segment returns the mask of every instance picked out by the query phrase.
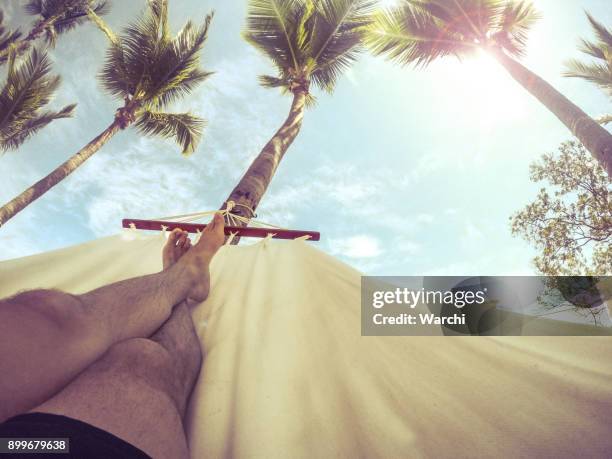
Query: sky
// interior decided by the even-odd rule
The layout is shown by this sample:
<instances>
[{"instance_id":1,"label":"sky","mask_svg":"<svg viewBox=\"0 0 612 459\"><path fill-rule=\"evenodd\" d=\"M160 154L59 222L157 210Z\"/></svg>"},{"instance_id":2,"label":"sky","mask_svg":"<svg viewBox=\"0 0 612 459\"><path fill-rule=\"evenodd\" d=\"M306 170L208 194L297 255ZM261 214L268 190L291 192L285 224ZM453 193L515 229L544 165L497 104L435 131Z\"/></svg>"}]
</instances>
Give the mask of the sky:
<instances>
[{"instance_id":1,"label":"sky","mask_svg":"<svg viewBox=\"0 0 612 459\"><path fill-rule=\"evenodd\" d=\"M485 54L462 62L448 57L420 71L365 54L340 80L333 95L318 94L318 104L306 112L302 131L288 152L257 212L262 220L289 228L320 231L323 239L316 246L364 272L373 275L511 275L536 273L531 261L536 252L527 242L511 235L509 217L534 199L541 185L529 181L529 164L572 137L565 127ZM170 141L141 137L134 129L119 133L80 169L0 229L0 260L26 256L79 243L120 232L122 218L153 218L218 208L259 151L285 119L292 100L276 91L259 87L256 76L273 72L270 62L240 38L246 14L246 0L170 0L170 17L175 32L188 20L200 21L214 8L215 16L202 56L203 67L216 73L190 96L171 107L173 111L192 111L208 121L204 139L192 157L181 157L179 147ZM6 202L59 165L109 125L120 102L104 92L96 77L102 66L107 45L104 36L89 23L61 37L51 55L62 83L52 107L78 102L75 118L55 122L18 150L0 156L0 202ZM583 10L589 11L606 25L612 24L609 0L535 0L543 18L533 27L524 63L593 116L610 112L609 101L601 91L584 81L561 77L566 60L581 56L576 47L580 37L593 37ZM116 32L140 16L145 0L114 2L106 21ZM32 20L20 11L20 0L2 0L1 5L10 24L28 30Z\"/></svg>"}]
</instances>

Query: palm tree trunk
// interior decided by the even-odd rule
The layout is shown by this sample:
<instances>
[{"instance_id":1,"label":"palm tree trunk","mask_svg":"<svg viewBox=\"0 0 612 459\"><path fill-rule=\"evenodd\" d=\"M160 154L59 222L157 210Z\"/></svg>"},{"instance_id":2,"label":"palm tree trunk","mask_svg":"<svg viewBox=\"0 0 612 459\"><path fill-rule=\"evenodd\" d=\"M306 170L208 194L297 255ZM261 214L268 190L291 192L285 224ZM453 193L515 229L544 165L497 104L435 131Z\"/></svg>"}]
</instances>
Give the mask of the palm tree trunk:
<instances>
[{"instance_id":1,"label":"palm tree trunk","mask_svg":"<svg viewBox=\"0 0 612 459\"><path fill-rule=\"evenodd\" d=\"M253 216L249 209L255 211L267 189L280 162L288 149L299 133L302 123L307 93L302 90L296 90L294 94L293 100L289 114L282 126L268 142L228 197L225 203L232 201L238 205L231 212L249 219Z\"/></svg>"},{"instance_id":2,"label":"palm tree trunk","mask_svg":"<svg viewBox=\"0 0 612 459\"><path fill-rule=\"evenodd\" d=\"M115 119L105 130L69 159L59 166L56 169L0 208L0 227L26 207L44 194L73 172L95 153L111 138L121 129L119 120Z\"/></svg>"},{"instance_id":3,"label":"palm tree trunk","mask_svg":"<svg viewBox=\"0 0 612 459\"><path fill-rule=\"evenodd\" d=\"M609 132L572 102L543 79L506 54L502 51L496 51L494 55L516 81L526 89L560 119L563 123L603 167L612 178L612 136Z\"/></svg>"}]
</instances>

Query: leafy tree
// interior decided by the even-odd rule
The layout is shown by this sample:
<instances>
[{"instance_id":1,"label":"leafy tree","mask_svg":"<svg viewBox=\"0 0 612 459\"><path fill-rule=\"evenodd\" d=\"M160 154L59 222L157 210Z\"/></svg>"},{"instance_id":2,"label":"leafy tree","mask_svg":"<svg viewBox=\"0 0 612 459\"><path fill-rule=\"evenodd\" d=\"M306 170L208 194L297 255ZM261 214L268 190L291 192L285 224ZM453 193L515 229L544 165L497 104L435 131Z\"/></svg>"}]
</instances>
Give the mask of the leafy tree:
<instances>
[{"instance_id":1,"label":"leafy tree","mask_svg":"<svg viewBox=\"0 0 612 459\"><path fill-rule=\"evenodd\" d=\"M605 172L588 154L582 145L574 141L561 144L558 155L547 154L531 166L531 178L533 182L547 181L554 188L550 191L542 187L535 201L511 217L512 232L535 244L540 253L534 260L537 269L545 275L612 275L612 180Z\"/></svg>"},{"instance_id":2,"label":"leafy tree","mask_svg":"<svg viewBox=\"0 0 612 459\"><path fill-rule=\"evenodd\" d=\"M212 16L208 15L202 25L197 28L190 20L175 37L171 36L168 24L167 0L151 0L144 18L127 27L121 36L116 36L91 9L87 12L107 35L111 42L100 78L103 86L109 93L123 101L110 125L83 148L45 177L37 182L0 209L0 226L73 172L104 145L115 134L134 124L142 134L173 138L181 145L183 154L191 154L195 149L201 136L204 125L203 120L189 113L171 114L164 111L172 102L188 94L211 74L199 68L199 54L205 42Z\"/></svg>"},{"instance_id":3,"label":"leafy tree","mask_svg":"<svg viewBox=\"0 0 612 459\"><path fill-rule=\"evenodd\" d=\"M72 116L75 105L67 105L59 111L46 111L42 109L49 103L60 83L60 76L50 76L51 64L46 53L41 53L34 49L24 61L17 64L12 53L9 63L6 83L0 91L0 152L16 149L31 136L54 120Z\"/></svg>"},{"instance_id":4,"label":"leafy tree","mask_svg":"<svg viewBox=\"0 0 612 459\"><path fill-rule=\"evenodd\" d=\"M402 5L382 12L377 16L366 41L374 54L385 55L402 65L413 64L417 66L426 66L434 60L447 56L467 57L480 48L490 52L512 77L559 118L612 177L612 135L594 120L544 80L523 66L517 59L524 54L529 30L539 16L530 1L506 0L406 0Z\"/></svg>"},{"instance_id":5,"label":"leafy tree","mask_svg":"<svg viewBox=\"0 0 612 459\"><path fill-rule=\"evenodd\" d=\"M51 45L55 44L57 36L73 29L88 20L87 10L91 9L99 16L107 13L109 9L109 2L105 0L30 0L25 3L24 8L27 14L37 17L35 24L28 34L24 38L19 31L14 32L3 41L0 37L0 63L8 61L9 55L9 47L13 48L15 53L19 56L26 52L36 40L42 36Z\"/></svg>"},{"instance_id":6,"label":"leafy tree","mask_svg":"<svg viewBox=\"0 0 612 459\"><path fill-rule=\"evenodd\" d=\"M595 59L595 61L590 63L583 62L576 59L570 60L567 66L568 68L564 75L568 77L581 78L594 84L601 88L609 97L612 97L612 31L594 19L591 15L587 13L588 19L597 37L597 42L582 40L579 48L582 52ZM612 115L607 114L597 119L598 122L604 125L612 122Z\"/></svg>"},{"instance_id":7,"label":"leafy tree","mask_svg":"<svg viewBox=\"0 0 612 459\"><path fill-rule=\"evenodd\" d=\"M310 86L315 86L328 93L332 93L340 76L356 59L360 50L365 27L369 21L374 2L366 0L250 0L246 27L244 38L271 60L277 71L277 75L260 77L261 85L270 88L281 88L284 92L292 95L293 100L288 117L255 159L227 199L238 204L232 211L248 219L253 216L249 209L256 209L286 152L300 131L306 105L313 102Z\"/></svg>"}]
</instances>

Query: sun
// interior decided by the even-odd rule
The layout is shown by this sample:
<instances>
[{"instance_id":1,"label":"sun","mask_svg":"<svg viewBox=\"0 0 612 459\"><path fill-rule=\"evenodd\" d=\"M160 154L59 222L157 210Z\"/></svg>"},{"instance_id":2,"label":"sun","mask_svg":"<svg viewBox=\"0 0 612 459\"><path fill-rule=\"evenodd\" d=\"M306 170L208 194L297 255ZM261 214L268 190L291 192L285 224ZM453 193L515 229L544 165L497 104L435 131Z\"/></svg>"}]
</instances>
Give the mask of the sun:
<instances>
[{"instance_id":1,"label":"sun","mask_svg":"<svg viewBox=\"0 0 612 459\"><path fill-rule=\"evenodd\" d=\"M455 91L456 102L462 107L464 120L467 124L477 122L482 126L492 126L519 119L524 116L527 102L523 91L520 87L496 60L484 51L478 51L476 55L462 60L448 59L445 65L446 78L452 78Z\"/></svg>"},{"instance_id":2,"label":"sun","mask_svg":"<svg viewBox=\"0 0 612 459\"><path fill-rule=\"evenodd\" d=\"M392 8L399 5L398 4L403 0L380 0L379 5L384 9Z\"/></svg>"}]
</instances>

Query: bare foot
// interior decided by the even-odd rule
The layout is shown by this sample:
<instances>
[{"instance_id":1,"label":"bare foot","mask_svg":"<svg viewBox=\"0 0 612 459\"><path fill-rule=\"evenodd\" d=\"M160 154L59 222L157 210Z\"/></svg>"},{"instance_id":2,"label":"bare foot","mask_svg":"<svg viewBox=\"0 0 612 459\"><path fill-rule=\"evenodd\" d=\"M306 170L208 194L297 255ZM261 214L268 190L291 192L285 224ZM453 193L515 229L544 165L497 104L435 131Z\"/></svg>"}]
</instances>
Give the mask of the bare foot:
<instances>
[{"instance_id":1,"label":"bare foot","mask_svg":"<svg viewBox=\"0 0 612 459\"><path fill-rule=\"evenodd\" d=\"M187 299L197 303L204 301L208 296L210 288L210 279L209 266L212 259L224 242L224 218L219 214L215 214L214 218L205 228L197 244L192 245L187 232L177 229L173 230L163 250L163 268L167 269L176 264L181 266L186 270L186 274L193 280Z\"/></svg>"},{"instance_id":2,"label":"bare foot","mask_svg":"<svg viewBox=\"0 0 612 459\"><path fill-rule=\"evenodd\" d=\"M163 267L164 270L168 268L178 261L189 249L191 246L191 241L189 238L188 232L177 228L172 231L169 236L166 244L163 249L162 255Z\"/></svg>"}]
</instances>

